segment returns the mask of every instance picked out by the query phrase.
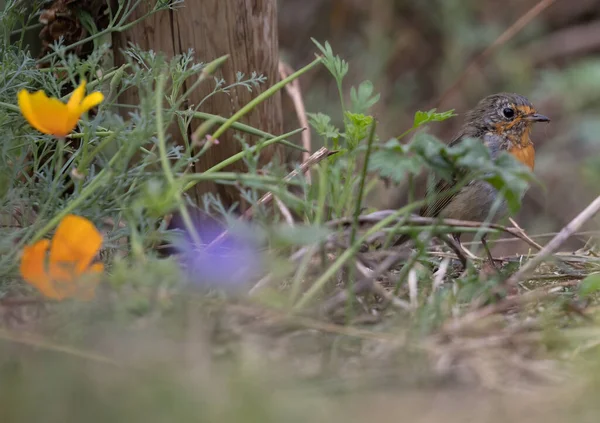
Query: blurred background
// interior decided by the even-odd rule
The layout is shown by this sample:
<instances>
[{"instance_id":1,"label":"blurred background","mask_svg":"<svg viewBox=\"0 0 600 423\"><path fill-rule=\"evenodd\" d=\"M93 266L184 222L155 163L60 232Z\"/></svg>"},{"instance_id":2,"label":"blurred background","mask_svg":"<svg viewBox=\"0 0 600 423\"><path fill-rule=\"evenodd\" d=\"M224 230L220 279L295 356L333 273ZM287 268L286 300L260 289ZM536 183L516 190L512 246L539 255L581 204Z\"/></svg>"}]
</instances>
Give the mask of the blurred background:
<instances>
[{"instance_id":1,"label":"blurred background","mask_svg":"<svg viewBox=\"0 0 600 423\"><path fill-rule=\"evenodd\" d=\"M344 83L347 96L351 87L368 78L382 96L373 111L379 121L378 134L382 141L402 133L411 126L415 111L437 107L439 111L455 109L458 117L429 126L430 132L448 142L459 129L464 113L485 96L500 91L518 92L530 98L539 111L553 119L549 125L537 125L532 136L536 149L536 175L545 187L532 186L524 201L522 210L514 219L530 234L541 234L559 230L600 193L600 0L507 0L503 1L449 0L414 1L410 0L279 0L279 26L281 59L296 69L313 60L316 49L309 38L330 42L334 51L349 62L350 71ZM324 67L303 77L301 84L308 112L324 112L340 121L339 103L333 79ZM399 206L403 200L400 188L381 184L372 198L372 205L385 208ZM533 17L525 27L476 64L472 62L520 19ZM494 248L497 254L527 252L527 246L500 242ZM290 100L283 95L285 114L289 126L297 125ZM585 235L563 247L576 248L584 244L589 237ZM592 229L598 226L592 222L585 228ZM536 239L543 244L548 237ZM313 136L313 145L320 142Z\"/></svg>"}]
</instances>

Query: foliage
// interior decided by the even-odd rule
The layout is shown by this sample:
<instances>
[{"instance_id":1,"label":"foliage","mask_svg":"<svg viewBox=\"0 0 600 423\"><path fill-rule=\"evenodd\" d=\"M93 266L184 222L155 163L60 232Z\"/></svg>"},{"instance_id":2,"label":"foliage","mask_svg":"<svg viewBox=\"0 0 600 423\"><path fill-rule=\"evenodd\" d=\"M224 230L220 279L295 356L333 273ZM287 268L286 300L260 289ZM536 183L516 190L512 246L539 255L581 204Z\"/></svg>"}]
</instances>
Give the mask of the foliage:
<instances>
[{"instance_id":1,"label":"foliage","mask_svg":"<svg viewBox=\"0 0 600 423\"><path fill-rule=\"evenodd\" d=\"M282 421L273 391L287 399L288 380L266 393L258 381L278 376L274 362L299 360L301 369L316 367L309 377L294 377L322 391L352 389L370 378L355 369L366 365L378 386L388 376L426 366L428 377L451 362L469 375L482 373L470 353L490 344L507 356L507 364L531 359L531 338L549 357L550 345L563 352L572 346L565 340L518 337L534 328L498 319L492 302L514 301L503 282L514 263L489 276L476 259L458 272L446 253L430 254L431 240L456 232L457 227L443 222L411 221L412 215L425 201L414 197L406 206L380 214L366 212L364 200L379 176L411 186L415 177L425 172L460 185L474 179L485 180L505 195L512 210L516 210L533 175L506 153L493 160L482 142L470 139L451 147L426 132L411 133L455 116L453 110L417 112L403 135L381 143L373 110L382 97L368 79L348 88L349 63L334 53L330 44L313 41L320 53L318 59L282 81L267 87L264 75L238 73L232 82L215 75L226 56L207 63L197 61L192 49L171 59L132 45L123 51L128 62L119 68L110 65L110 46L100 44L104 36L129 28L126 19L140 2L118 2L119 11L105 30L95 31L83 42L95 41L95 52L83 59L70 54L72 46L56 45L41 69L22 43L9 43L17 24L29 22L32 14L15 1L9 1L0 18L3 25L0 53L0 126L4 136L0 151L0 299L17 295L38 300L23 279L57 300L72 295L47 289L58 280L70 282L85 272L103 275L93 302L49 302L41 333L51 333L52 342L44 337L28 339L23 344L39 346L43 354L20 369L30 356L0 355L0 373L12 384L0 397L25 399L11 402L13 412L38 421L42 411L49 422L65 420L61 404L81 420L87 405L94 411L92 420L105 421L132 413L144 421L196 417L206 410L208 420ZM339 119L320 110L309 113L310 124L331 154L311 168L311 181L302 175L285 178L290 170L278 163L258 165L262 147L275 143L291 146L286 140L300 131L271 135L239 123L239 119L289 82L321 64L329 71L339 91ZM41 133L27 124L17 103L18 91L40 91L65 103L82 80L87 80L87 90L101 92L105 100L95 108L77 113L75 128ZM252 223L244 222L215 195L206 195L197 204L188 191L203 180L236 186L252 212ZM563 310L596 298L598 281L593 275L546 310L550 328L579 325ZM224 130L234 130L243 151L200 173L190 173L193 163L213 149ZM230 117L206 115L200 109L212 96L233 95L238 88L256 93L252 101ZM118 334L152 357L146 362L112 347L127 343L101 334ZM381 246L400 233L413 237L412 248L401 254ZM190 92L202 84L210 85L210 93L197 104L183 110ZM218 382L206 381L200 391L185 389L187 376L218 375ZM139 104L125 106L117 98L127 90L138 90ZM496 228L473 226L459 229L480 236L500 231ZM38 393L37 377L66 388ZM379 272L378 256L396 260L395 267ZM75 359L115 369L99 372L74 363ZM181 1L159 1L149 14L179 5ZM242 174L227 171L227 166L242 160L249 171ZM261 196L272 192L275 206L265 208ZM174 214L183 222L178 230L167 229ZM72 403L71 388L88 402L83 405ZM100 373L98 385L89 386L88 372ZM77 269L66 278L61 272L66 261ZM21 407L33 400L47 404L47 410L34 407ZM167 242L178 254L165 257L162 248ZM101 244L100 263L89 265ZM565 268L557 265L552 274L560 279ZM590 259L586 271L597 272L597 263ZM255 363L262 363L258 376L250 373ZM72 218L85 223L87 230L72 224ZM285 410L302 408L294 400ZM524 320L530 310L515 310ZM197 396L203 397L202 411L198 411ZM148 335L151 347L137 337ZM59 118L64 109L49 111ZM109 398L99 407L96 398Z\"/></svg>"},{"instance_id":2,"label":"foliage","mask_svg":"<svg viewBox=\"0 0 600 423\"><path fill-rule=\"evenodd\" d=\"M409 144L402 144L396 139L391 139L372 155L371 170L378 172L380 176L390 179L395 182L402 182L410 176L417 176L425 169L434 173L440 178L460 184L473 179L480 179L488 182L505 196L512 211L518 210L522 198L532 179L531 173L510 155L504 152L496 159L492 160L486 147L478 139L467 139L456 145L449 147L426 133L419 133Z\"/></svg>"}]
</instances>

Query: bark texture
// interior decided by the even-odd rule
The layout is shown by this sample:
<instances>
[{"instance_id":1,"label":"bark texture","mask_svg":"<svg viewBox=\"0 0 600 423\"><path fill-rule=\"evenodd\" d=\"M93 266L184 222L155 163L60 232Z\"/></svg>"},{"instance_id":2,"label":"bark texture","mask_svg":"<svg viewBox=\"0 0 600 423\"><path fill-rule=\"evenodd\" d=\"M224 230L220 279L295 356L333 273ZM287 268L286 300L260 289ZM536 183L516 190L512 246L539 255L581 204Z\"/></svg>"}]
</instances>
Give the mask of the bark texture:
<instances>
[{"instance_id":1,"label":"bark texture","mask_svg":"<svg viewBox=\"0 0 600 423\"><path fill-rule=\"evenodd\" d=\"M254 72L267 76L267 82L251 93L244 87L233 88L229 94L219 94L212 97L202 105L201 111L225 117L229 117L261 92L278 80L277 0L186 0L183 7L173 11L169 10L155 14L125 33L115 35L113 42L116 50L126 47L131 41L143 48L162 52L171 57L192 48L198 61L208 62L226 54L231 56L215 75L223 78L229 83L235 81L237 71L249 75ZM280 134L282 129L281 98L278 92L240 121L272 134ZM195 171L200 172L240 151L239 142L233 137L234 131L229 130L219 140L219 144L210 148L196 164ZM197 202L204 193L211 192L218 195L227 207L237 201L245 208L235 187L218 185L211 181L196 185L195 194ZM189 106L196 104L212 91L213 83L209 82L195 91L189 99ZM262 164L281 156L280 146L272 145L261 152ZM127 104L137 104L137 93L128 92L119 100ZM149 6L141 4L132 16L132 20L143 15ZM225 170L245 172L243 164L238 162ZM202 121L195 121L190 129L191 133ZM250 142L256 142L256 137L246 137ZM117 52L117 62L124 61ZM194 83L191 77L187 84Z\"/></svg>"}]
</instances>

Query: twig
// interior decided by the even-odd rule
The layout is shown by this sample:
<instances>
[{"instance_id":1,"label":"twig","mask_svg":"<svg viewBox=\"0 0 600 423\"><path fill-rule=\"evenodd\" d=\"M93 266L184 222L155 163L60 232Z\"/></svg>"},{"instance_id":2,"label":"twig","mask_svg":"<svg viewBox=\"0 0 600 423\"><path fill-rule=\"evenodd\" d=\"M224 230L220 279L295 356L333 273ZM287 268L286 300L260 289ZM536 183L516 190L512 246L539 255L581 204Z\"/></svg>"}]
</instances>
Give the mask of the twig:
<instances>
[{"instance_id":1,"label":"twig","mask_svg":"<svg viewBox=\"0 0 600 423\"><path fill-rule=\"evenodd\" d=\"M296 169L289 173L282 181L288 181L302 173L306 174L310 168L329 156L337 153L337 151L332 151L324 147L322 147L313 154ZM262 205L270 203L273 198L273 192L268 192L257 201L257 204ZM252 216L255 208L251 207L243 213L241 218L248 218Z\"/></svg>"},{"instance_id":2,"label":"twig","mask_svg":"<svg viewBox=\"0 0 600 423\"><path fill-rule=\"evenodd\" d=\"M440 107L449 95L457 89L464 81L471 72L478 68L480 64L492 54L499 47L511 39L536 17L547 8L553 4L556 0L541 0L523 15L512 25L499 36L496 40L474 59L470 63L455 81L440 97L434 107Z\"/></svg>"},{"instance_id":3,"label":"twig","mask_svg":"<svg viewBox=\"0 0 600 423\"><path fill-rule=\"evenodd\" d=\"M289 296L290 304L294 305L293 304L296 300L300 293L303 280L309 268L309 264L312 258L318 250L319 245L318 243L312 245L307 251L307 252L303 257L296 269L294 276L291 283L291 291Z\"/></svg>"},{"instance_id":4,"label":"twig","mask_svg":"<svg viewBox=\"0 0 600 423\"><path fill-rule=\"evenodd\" d=\"M538 250L542 248L522 232L522 229L513 228L509 228L505 226L493 223L483 224L479 222L450 219L432 218L416 216L412 216L405 219L405 224L414 226L435 225L454 227L483 228L488 228L502 231L522 240ZM359 223L375 223L380 221L395 212L394 210L382 210L366 215L358 216ZM327 222L327 226L347 225L351 224L353 219L346 217Z\"/></svg>"},{"instance_id":5,"label":"twig","mask_svg":"<svg viewBox=\"0 0 600 423\"><path fill-rule=\"evenodd\" d=\"M283 180L285 182L289 181L301 173L305 173L313 166L331 155L336 153L336 151L331 151L324 147L323 147L310 156L308 160L302 163L299 167L288 174ZM272 192L268 192L259 199L256 204L249 208L241 215L239 219L242 220L250 218L254 212L254 206L259 205L264 205L268 204L272 201L274 196ZM223 240L230 231L225 230L210 243L206 248L210 248Z\"/></svg>"},{"instance_id":6,"label":"twig","mask_svg":"<svg viewBox=\"0 0 600 423\"><path fill-rule=\"evenodd\" d=\"M293 324L309 328L328 333L338 334L352 337L394 342L405 339L400 334L396 333L377 332L349 326L344 326L318 320L309 317L291 314L277 310L265 308L254 308L246 305L236 304L228 304L227 309L255 318L260 317L260 321L265 321L269 319L283 323Z\"/></svg>"},{"instance_id":7,"label":"twig","mask_svg":"<svg viewBox=\"0 0 600 423\"><path fill-rule=\"evenodd\" d=\"M409 292L410 305L412 310L416 310L418 307L418 280L416 271L412 267L408 274L407 282L408 286Z\"/></svg>"},{"instance_id":8,"label":"twig","mask_svg":"<svg viewBox=\"0 0 600 423\"><path fill-rule=\"evenodd\" d=\"M497 303L491 304L466 314L461 317L448 322L443 328L443 332L447 334L459 332L463 329L481 321L481 320L494 314L498 314L506 311L516 306L538 301L556 294L548 289L530 291L520 295L512 295Z\"/></svg>"},{"instance_id":9,"label":"twig","mask_svg":"<svg viewBox=\"0 0 600 423\"><path fill-rule=\"evenodd\" d=\"M14 307L25 306L34 304L39 305L48 302L41 298L31 297L17 298L13 297L4 298L0 299L0 307Z\"/></svg>"},{"instance_id":10,"label":"twig","mask_svg":"<svg viewBox=\"0 0 600 423\"><path fill-rule=\"evenodd\" d=\"M357 266L359 270L363 274L364 278L355 285L353 291L355 295L370 289L385 299L391 304L397 308L405 310L412 310L409 303L398 298L380 285L376 280L378 278L396 263L400 260L404 258L404 254L393 254L389 256L372 271L365 272L362 265ZM338 307L346 302L349 297L348 290L344 289L339 292L325 302L322 309L325 314L330 314Z\"/></svg>"},{"instance_id":11,"label":"twig","mask_svg":"<svg viewBox=\"0 0 600 423\"><path fill-rule=\"evenodd\" d=\"M284 87L290 97L293 103L300 126L307 128L309 126L299 81L299 79L296 79L292 82ZM310 131L304 131L301 136L302 138L302 143L303 147L306 151L302 153L302 161L304 162L308 160L311 149L311 136ZM279 73L281 78L284 79L294 72L292 68L287 64L280 61L279 64ZM306 179L309 184L311 183L311 175L310 170L306 174Z\"/></svg>"},{"instance_id":12,"label":"twig","mask_svg":"<svg viewBox=\"0 0 600 423\"><path fill-rule=\"evenodd\" d=\"M38 350L44 350L56 352L96 362L122 367L123 364L111 358L104 356L93 351L89 351L77 348L59 344L45 338L38 336L37 334L19 331L19 332L12 331L0 328L0 339L6 341L29 346Z\"/></svg>"},{"instance_id":13,"label":"twig","mask_svg":"<svg viewBox=\"0 0 600 423\"><path fill-rule=\"evenodd\" d=\"M538 250L542 250L542 246L534 241L531 237L529 237L526 233L517 223L514 219L510 218L509 219L510 221L513 226L527 239L531 246L532 245L536 245Z\"/></svg>"},{"instance_id":14,"label":"twig","mask_svg":"<svg viewBox=\"0 0 600 423\"><path fill-rule=\"evenodd\" d=\"M382 262L378 268L374 271L369 270L357 257L357 267L366 279L364 282L369 285L369 288L376 294L380 296L393 306L399 309L407 311L410 310L410 304L405 301L398 298L381 285L376 279L380 276L402 258L402 255L398 255L394 256L388 256L389 262ZM346 290L342 292L349 292Z\"/></svg>"},{"instance_id":15,"label":"twig","mask_svg":"<svg viewBox=\"0 0 600 423\"><path fill-rule=\"evenodd\" d=\"M431 294L429 300L432 301L435 293L442 285L448 269L450 261L448 258L444 258L440 264L439 268L434 274L434 279L432 285L432 289Z\"/></svg>"},{"instance_id":16,"label":"twig","mask_svg":"<svg viewBox=\"0 0 600 423\"><path fill-rule=\"evenodd\" d=\"M595 200L556 235L535 257L530 260L506 281L509 286L517 284L519 280L523 279L531 272L546 258L551 255L572 235L587 221L590 219L600 211L600 196L595 199Z\"/></svg>"},{"instance_id":17,"label":"twig","mask_svg":"<svg viewBox=\"0 0 600 423\"><path fill-rule=\"evenodd\" d=\"M479 228L483 226L480 222L466 221L451 219L430 218L414 216L410 217L402 218L407 225L431 225L435 224L453 227L462 227ZM377 223L397 212L396 210L382 210L366 215L358 216L358 223L361 224ZM510 234L520 239L537 248L537 243L531 244L519 229L515 228L510 228L496 224L486 224L485 227L502 231ZM354 220L353 216L328 221L326 225L330 227L340 226L338 225L348 226L352 224ZM250 291L250 295L254 294L271 281L270 274L258 281ZM406 275L404 267L401 272L400 279L404 279L408 274L408 272L416 260L418 255L410 257L406 267ZM290 258L291 261L295 261L301 258L309 249L301 249L295 253Z\"/></svg>"},{"instance_id":18,"label":"twig","mask_svg":"<svg viewBox=\"0 0 600 423\"><path fill-rule=\"evenodd\" d=\"M292 227L295 225L294 222L293 218L290 211L287 207L278 197L274 197L275 202L277 205L287 224Z\"/></svg>"},{"instance_id":19,"label":"twig","mask_svg":"<svg viewBox=\"0 0 600 423\"><path fill-rule=\"evenodd\" d=\"M306 254L314 255L313 246L308 246L300 249L291 255L287 260L294 263L302 259ZM249 294L250 296L254 295L264 287L270 283L272 278L272 274L270 272L261 279L250 289ZM334 234L329 237L333 239ZM330 241L329 238L326 243Z\"/></svg>"},{"instance_id":20,"label":"twig","mask_svg":"<svg viewBox=\"0 0 600 423\"><path fill-rule=\"evenodd\" d=\"M555 236L559 232L547 232L549 233L544 233L532 235L528 235L530 239L545 238L550 238ZM600 230L589 230L585 231L576 232L573 236L583 237L589 235L600 235ZM510 242L519 241L519 238L501 238L495 240L495 243L503 243ZM470 245L475 244L475 242L464 242L463 245Z\"/></svg>"}]
</instances>

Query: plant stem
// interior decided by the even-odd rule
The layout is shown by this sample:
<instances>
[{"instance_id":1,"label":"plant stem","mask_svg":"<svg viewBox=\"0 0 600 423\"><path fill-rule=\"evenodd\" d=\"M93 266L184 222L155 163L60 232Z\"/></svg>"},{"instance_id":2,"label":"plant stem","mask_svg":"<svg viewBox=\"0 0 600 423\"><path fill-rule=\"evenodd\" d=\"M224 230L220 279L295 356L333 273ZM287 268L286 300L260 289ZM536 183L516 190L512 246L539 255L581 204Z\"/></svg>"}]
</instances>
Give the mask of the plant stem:
<instances>
[{"instance_id":1,"label":"plant stem","mask_svg":"<svg viewBox=\"0 0 600 423\"><path fill-rule=\"evenodd\" d=\"M201 69L199 77L181 97L179 101L175 104L174 108L179 109L182 103L188 99L189 99L190 94L194 92L199 85L210 76L229 58L229 55L224 55L212 61L205 66Z\"/></svg>"},{"instance_id":2,"label":"plant stem","mask_svg":"<svg viewBox=\"0 0 600 423\"><path fill-rule=\"evenodd\" d=\"M181 193L179 189L180 185L176 183L175 178L172 172L167 155L162 103L164 95L164 89L166 82L166 77L165 73L161 73L157 80L156 89L156 101L155 106L158 146L160 160L162 169L170 189L175 193L174 198L178 204L179 211L183 220L184 224L196 247L200 246L202 241L194 227L191 217L181 198Z\"/></svg>"},{"instance_id":3,"label":"plant stem","mask_svg":"<svg viewBox=\"0 0 600 423\"><path fill-rule=\"evenodd\" d=\"M235 154L215 165L208 169L201 174L205 175L211 173L216 172L233 163L242 159L246 155L258 149L263 148L274 143L279 142L284 139L303 131L305 128L299 128L290 132L257 144L244 151ZM183 190L186 191L195 185L198 181L192 181L185 185Z\"/></svg>"},{"instance_id":4,"label":"plant stem","mask_svg":"<svg viewBox=\"0 0 600 423\"><path fill-rule=\"evenodd\" d=\"M199 173L179 176L186 181L195 182L211 180L212 181L216 180L235 181L250 181L270 183L281 184L283 183L293 185L301 185L300 182L291 180L286 182L279 177L253 174L247 174L235 172L213 172L209 173Z\"/></svg>"},{"instance_id":5,"label":"plant stem","mask_svg":"<svg viewBox=\"0 0 600 423\"><path fill-rule=\"evenodd\" d=\"M312 62L271 87L252 100L241 109L228 119L213 133L212 138L217 139L235 122L252 110L258 105L281 89L286 85L311 69L321 62L321 58L317 58Z\"/></svg>"},{"instance_id":6,"label":"plant stem","mask_svg":"<svg viewBox=\"0 0 600 423\"><path fill-rule=\"evenodd\" d=\"M166 76L163 72L158 78L156 85L155 105L156 111L157 141L160 160L164 175L169 185L173 186L175 182L174 175L173 175L168 161L168 157L166 147L166 140L164 128L164 124L162 103L165 84L166 84Z\"/></svg>"},{"instance_id":7,"label":"plant stem","mask_svg":"<svg viewBox=\"0 0 600 423\"><path fill-rule=\"evenodd\" d=\"M259 136L265 138L272 138L276 136L269 133L245 124L238 122L233 122L230 127L249 134ZM221 116L211 114L202 112L193 112L192 115L193 117L206 120L212 120L217 123L225 123L228 119ZM280 140L279 142L291 148L306 152L307 150L302 147L295 144L291 142L284 140Z\"/></svg>"},{"instance_id":8,"label":"plant stem","mask_svg":"<svg viewBox=\"0 0 600 423\"><path fill-rule=\"evenodd\" d=\"M77 167L77 171L81 174L86 174L87 168L94 158L107 146L114 141L119 132L112 132L109 136L105 137L90 153L90 154L83 158Z\"/></svg>"},{"instance_id":9,"label":"plant stem","mask_svg":"<svg viewBox=\"0 0 600 423\"><path fill-rule=\"evenodd\" d=\"M367 149L364 160L363 167L361 172L359 184L358 197L355 202L355 207L350 238L350 245L354 245L358 228L358 220L361 211L365 184L370 156L375 135L376 121L373 119L367 142ZM351 265L348 272L348 292L351 293L354 291L354 283L355 267ZM347 311L351 313L352 295L348 295Z\"/></svg>"},{"instance_id":10,"label":"plant stem","mask_svg":"<svg viewBox=\"0 0 600 423\"><path fill-rule=\"evenodd\" d=\"M400 216L420 207L426 202L420 201L408 205L398 210L371 227L368 231L340 255L337 259L314 283L301 299L292 307L296 310L303 308L308 303L318 294L330 278L334 276L336 272L340 270L345 263L356 254L359 249L361 244L367 240L369 236L383 228Z\"/></svg>"},{"instance_id":11,"label":"plant stem","mask_svg":"<svg viewBox=\"0 0 600 423\"><path fill-rule=\"evenodd\" d=\"M53 228L68 214L81 204L85 200L93 194L97 187L101 185L105 181L103 180L113 172L104 168L94 179L90 184L85 187L75 199L66 205L67 206L50 219L45 226L37 232L32 239L31 242L36 242L49 232Z\"/></svg>"}]
</instances>

